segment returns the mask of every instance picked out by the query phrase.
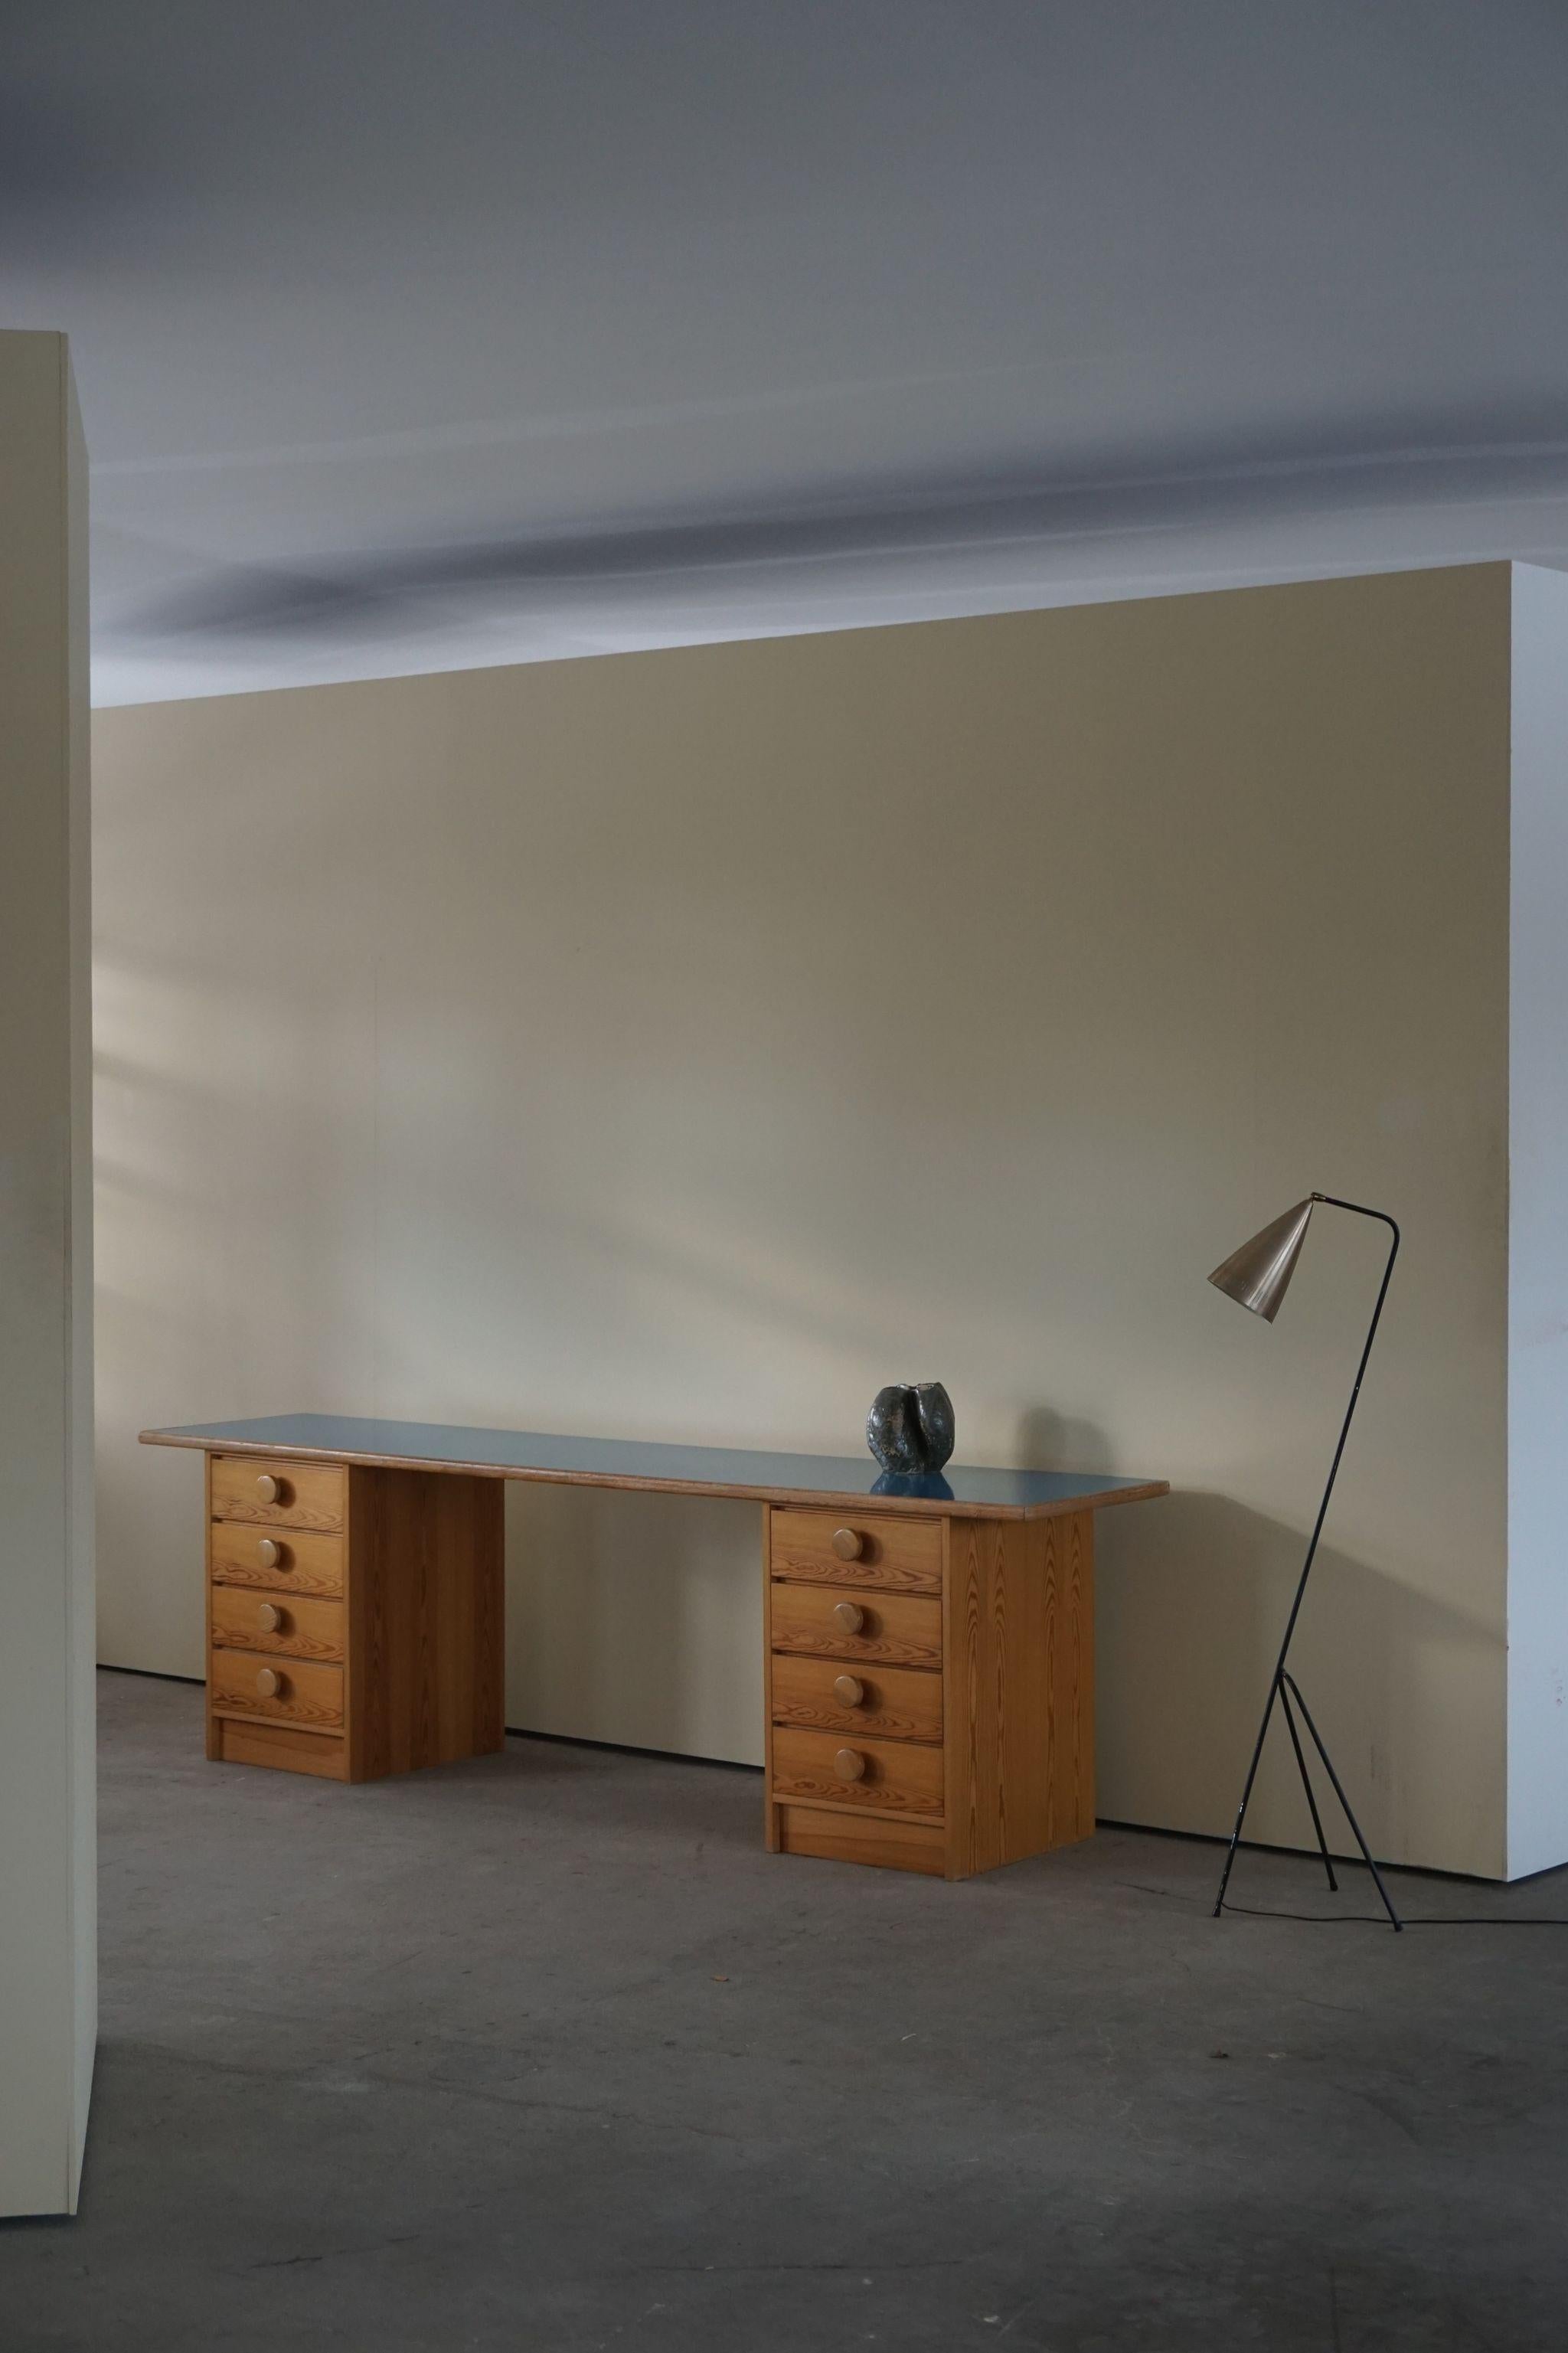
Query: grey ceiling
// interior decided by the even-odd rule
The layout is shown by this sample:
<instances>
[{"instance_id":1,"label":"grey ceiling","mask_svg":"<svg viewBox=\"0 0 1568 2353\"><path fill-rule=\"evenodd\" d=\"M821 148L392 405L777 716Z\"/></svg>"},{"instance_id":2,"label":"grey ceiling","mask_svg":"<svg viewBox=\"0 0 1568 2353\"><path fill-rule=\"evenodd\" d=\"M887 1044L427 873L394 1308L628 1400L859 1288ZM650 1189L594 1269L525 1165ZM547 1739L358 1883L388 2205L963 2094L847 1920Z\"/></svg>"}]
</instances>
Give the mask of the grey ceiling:
<instances>
[{"instance_id":1,"label":"grey ceiling","mask_svg":"<svg viewBox=\"0 0 1568 2353\"><path fill-rule=\"evenodd\" d=\"M0 320L70 332L93 462L96 693L105 702L1131 593L1501 552L1568 563L1568 0L0 0Z\"/></svg>"}]
</instances>

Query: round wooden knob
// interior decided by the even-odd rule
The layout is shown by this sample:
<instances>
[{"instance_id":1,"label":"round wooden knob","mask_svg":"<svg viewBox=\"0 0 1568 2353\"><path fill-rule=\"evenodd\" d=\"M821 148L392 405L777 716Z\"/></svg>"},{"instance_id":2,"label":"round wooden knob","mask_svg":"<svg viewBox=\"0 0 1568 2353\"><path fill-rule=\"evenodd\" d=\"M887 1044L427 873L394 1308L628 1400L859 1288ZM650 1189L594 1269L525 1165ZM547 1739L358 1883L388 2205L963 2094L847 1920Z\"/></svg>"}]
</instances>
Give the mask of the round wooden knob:
<instances>
[{"instance_id":1,"label":"round wooden knob","mask_svg":"<svg viewBox=\"0 0 1568 2353\"><path fill-rule=\"evenodd\" d=\"M860 1780L865 1775L867 1760L862 1753L851 1747L841 1747L835 1756L835 1772L841 1781L851 1783Z\"/></svg>"},{"instance_id":2,"label":"round wooden knob","mask_svg":"<svg viewBox=\"0 0 1568 2353\"><path fill-rule=\"evenodd\" d=\"M258 1609L258 1622L261 1631L275 1632L282 1630L284 1623L283 1611L276 1605L263 1602Z\"/></svg>"},{"instance_id":3,"label":"round wooden knob","mask_svg":"<svg viewBox=\"0 0 1568 2353\"><path fill-rule=\"evenodd\" d=\"M864 1549L864 1540L861 1535L852 1528L846 1526L837 1529L830 1539L833 1552L842 1560L852 1561L860 1557Z\"/></svg>"},{"instance_id":4,"label":"round wooden knob","mask_svg":"<svg viewBox=\"0 0 1568 2353\"><path fill-rule=\"evenodd\" d=\"M858 1707L863 1704L866 1696L865 1686L859 1678L849 1674L841 1674L836 1680L833 1687L836 1695L842 1704L847 1707Z\"/></svg>"},{"instance_id":5,"label":"round wooden knob","mask_svg":"<svg viewBox=\"0 0 1568 2353\"><path fill-rule=\"evenodd\" d=\"M257 1549L259 1564L265 1567L278 1567L285 1565L286 1557L284 1547L277 1542L269 1538L259 1539Z\"/></svg>"},{"instance_id":6,"label":"round wooden knob","mask_svg":"<svg viewBox=\"0 0 1568 2353\"><path fill-rule=\"evenodd\" d=\"M266 1504L280 1501L282 1494L282 1482L273 1474L260 1474L256 1481L256 1490L258 1500Z\"/></svg>"},{"instance_id":7,"label":"round wooden knob","mask_svg":"<svg viewBox=\"0 0 1568 2353\"><path fill-rule=\"evenodd\" d=\"M854 1634L861 1630L865 1622L865 1611L861 1606L849 1600L842 1600L834 1606L833 1615L837 1626L845 1632Z\"/></svg>"},{"instance_id":8,"label":"round wooden knob","mask_svg":"<svg viewBox=\"0 0 1568 2353\"><path fill-rule=\"evenodd\" d=\"M285 1692L285 1679L279 1672L268 1667L258 1671L256 1679L256 1689L261 1697L280 1697Z\"/></svg>"}]
</instances>

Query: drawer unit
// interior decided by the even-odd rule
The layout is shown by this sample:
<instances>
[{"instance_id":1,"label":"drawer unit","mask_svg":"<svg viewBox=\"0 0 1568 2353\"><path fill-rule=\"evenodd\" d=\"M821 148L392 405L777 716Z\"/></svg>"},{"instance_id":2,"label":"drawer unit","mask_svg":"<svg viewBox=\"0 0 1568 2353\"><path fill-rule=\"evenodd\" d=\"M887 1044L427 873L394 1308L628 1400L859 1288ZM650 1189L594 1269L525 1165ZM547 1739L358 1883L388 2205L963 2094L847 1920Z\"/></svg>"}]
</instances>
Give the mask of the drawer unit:
<instances>
[{"instance_id":1,"label":"drawer unit","mask_svg":"<svg viewBox=\"0 0 1568 2353\"><path fill-rule=\"evenodd\" d=\"M344 1605L340 1599L302 1597L288 1590L270 1591L236 1586L215 1586L211 1608L211 1637L215 1647L245 1648L287 1657L341 1663L344 1656Z\"/></svg>"},{"instance_id":2,"label":"drawer unit","mask_svg":"<svg viewBox=\"0 0 1568 2353\"><path fill-rule=\"evenodd\" d=\"M772 1514L771 1545L773 1575L777 1577L941 1595L942 1577L942 1529L940 1522L880 1515L843 1514L781 1509Z\"/></svg>"},{"instance_id":3,"label":"drawer unit","mask_svg":"<svg viewBox=\"0 0 1568 2353\"><path fill-rule=\"evenodd\" d=\"M214 1707L221 1713L281 1720L307 1726L341 1727L344 1714L343 1672L341 1666L220 1647L212 1650L209 1686Z\"/></svg>"},{"instance_id":4,"label":"drawer unit","mask_svg":"<svg viewBox=\"0 0 1568 2353\"><path fill-rule=\"evenodd\" d=\"M942 1721L942 1686L940 1673L873 1664L863 1659L854 1663L779 1652L772 1659L772 1713L774 1725L827 1730L853 1738L865 1736L941 1743Z\"/></svg>"},{"instance_id":5,"label":"drawer unit","mask_svg":"<svg viewBox=\"0 0 1568 2353\"><path fill-rule=\"evenodd\" d=\"M338 1533L345 1525L347 1471L343 1465L268 1460L258 1456L213 1455L210 1464L210 1510L214 1519Z\"/></svg>"},{"instance_id":6,"label":"drawer unit","mask_svg":"<svg viewBox=\"0 0 1568 2353\"><path fill-rule=\"evenodd\" d=\"M766 1514L767 1843L775 1852L963 1878L1089 1835L1093 1827L1092 1519L1086 1511L1030 1522L951 1516L914 1521L776 1506Z\"/></svg>"},{"instance_id":7,"label":"drawer unit","mask_svg":"<svg viewBox=\"0 0 1568 2353\"><path fill-rule=\"evenodd\" d=\"M941 1668L942 1653L942 1606L940 1597L773 1581L769 1595L770 1640L775 1651L895 1665Z\"/></svg>"},{"instance_id":8,"label":"drawer unit","mask_svg":"<svg viewBox=\"0 0 1568 2353\"><path fill-rule=\"evenodd\" d=\"M942 1816L943 1807L943 1761L941 1748L911 1743L845 1738L834 1734L776 1727L772 1739L772 1788L776 1798L904 1815Z\"/></svg>"},{"instance_id":9,"label":"drawer unit","mask_svg":"<svg viewBox=\"0 0 1568 2353\"><path fill-rule=\"evenodd\" d=\"M208 1454L208 1757L361 1782L502 1748L502 1490L499 1480L417 1470L226 1454Z\"/></svg>"},{"instance_id":10,"label":"drawer unit","mask_svg":"<svg viewBox=\"0 0 1568 2353\"><path fill-rule=\"evenodd\" d=\"M343 1535L279 1527L270 1529L251 1524L214 1521L210 1532L210 1570L215 1584L248 1587L314 1596L342 1597L344 1589L343 1563L345 1542Z\"/></svg>"}]
</instances>

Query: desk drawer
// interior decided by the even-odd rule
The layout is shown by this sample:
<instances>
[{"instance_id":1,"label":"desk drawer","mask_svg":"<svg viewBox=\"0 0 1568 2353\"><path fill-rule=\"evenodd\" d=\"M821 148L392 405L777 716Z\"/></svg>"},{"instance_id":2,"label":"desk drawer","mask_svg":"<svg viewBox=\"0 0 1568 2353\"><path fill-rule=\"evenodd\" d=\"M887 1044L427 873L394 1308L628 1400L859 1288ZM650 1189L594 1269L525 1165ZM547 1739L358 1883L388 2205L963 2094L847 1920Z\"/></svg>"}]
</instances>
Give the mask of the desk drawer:
<instances>
[{"instance_id":1,"label":"desk drawer","mask_svg":"<svg viewBox=\"0 0 1568 2353\"><path fill-rule=\"evenodd\" d=\"M771 1663L772 1711L774 1725L827 1730L856 1739L867 1737L940 1742L942 1729L942 1679L938 1673L873 1665L863 1659L851 1666L838 1660L775 1654Z\"/></svg>"},{"instance_id":2,"label":"desk drawer","mask_svg":"<svg viewBox=\"0 0 1568 2353\"><path fill-rule=\"evenodd\" d=\"M212 1641L216 1647L242 1649L300 1659L341 1662L344 1653L344 1605L338 1599L302 1597L286 1589L271 1592L245 1588L215 1586L212 1599Z\"/></svg>"},{"instance_id":3,"label":"desk drawer","mask_svg":"<svg viewBox=\"0 0 1568 2353\"><path fill-rule=\"evenodd\" d=\"M269 1657L251 1651L215 1647L212 1651L210 1675L211 1701L215 1712L331 1726L340 1725L343 1719L343 1676L342 1667L289 1658Z\"/></svg>"},{"instance_id":4,"label":"desk drawer","mask_svg":"<svg viewBox=\"0 0 1568 2353\"><path fill-rule=\"evenodd\" d=\"M841 1738L834 1734L776 1727L773 1737L772 1789L773 1798L931 1817L942 1815L943 1800L943 1760L941 1746Z\"/></svg>"},{"instance_id":5,"label":"desk drawer","mask_svg":"<svg viewBox=\"0 0 1568 2353\"><path fill-rule=\"evenodd\" d=\"M346 1472L342 1465L269 1460L259 1456L215 1456L211 1457L211 1509L214 1519L332 1532L341 1531L345 1523Z\"/></svg>"},{"instance_id":6,"label":"desk drawer","mask_svg":"<svg viewBox=\"0 0 1568 2353\"><path fill-rule=\"evenodd\" d=\"M210 1569L215 1584L260 1588L312 1596L341 1596L344 1588L342 1535L279 1528L276 1533L257 1525L215 1521L210 1527Z\"/></svg>"},{"instance_id":7,"label":"desk drawer","mask_svg":"<svg viewBox=\"0 0 1568 2353\"><path fill-rule=\"evenodd\" d=\"M774 1651L854 1661L874 1661L889 1665L940 1667L942 1661L942 1604L939 1598L862 1589L846 1591L830 1586L773 1581L769 1587L770 1640Z\"/></svg>"},{"instance_id":8,"label":"desk drawer","mask_svg":"<svg viewBox=\"0 0 1568 2353\"><path fill-rule=\"evenodd\" d=\"M775 1509L771 1515L771 1570L774 1577L853 1586L940 1594L942 1570L942 1527L939 1521L867 1514Z\"/></svg>"}]
</instances>

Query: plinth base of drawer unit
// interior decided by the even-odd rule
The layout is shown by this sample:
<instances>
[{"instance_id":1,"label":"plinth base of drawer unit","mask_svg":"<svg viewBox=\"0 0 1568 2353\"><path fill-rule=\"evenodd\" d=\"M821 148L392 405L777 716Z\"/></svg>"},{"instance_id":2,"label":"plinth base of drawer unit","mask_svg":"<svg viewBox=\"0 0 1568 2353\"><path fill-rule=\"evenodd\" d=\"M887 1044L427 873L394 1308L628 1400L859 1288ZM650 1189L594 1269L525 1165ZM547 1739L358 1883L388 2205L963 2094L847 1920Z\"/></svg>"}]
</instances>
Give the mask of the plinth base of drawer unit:
<instances>
[{"instance_id":1,"label":"plinth base of drawer unit","mask_svg":"<svg viewBox=\"0 0 1568 2353\"><path fill-rule=\"evenodd\" d=\"M232 1718L219 1715L212 1719L209 1755L219 1761L264 1766L342 1780L348 1779L347 1743L341 1733L307 1731L287 1724Z\"/></svg>"},{"instance_id":2,"label":"plinth base of drawer unit","mask_svg":"<svg viewBox=\"0 0 1568 2353\"><path fill-rule=\"evenodd\" d=\"M942 1877L945 1870L945 1833L940 1825L854 1815L840 1809L828 1810L777 1803L772 1807L778 1852L916 1872Z\"/></svg>"}]
</instances>

